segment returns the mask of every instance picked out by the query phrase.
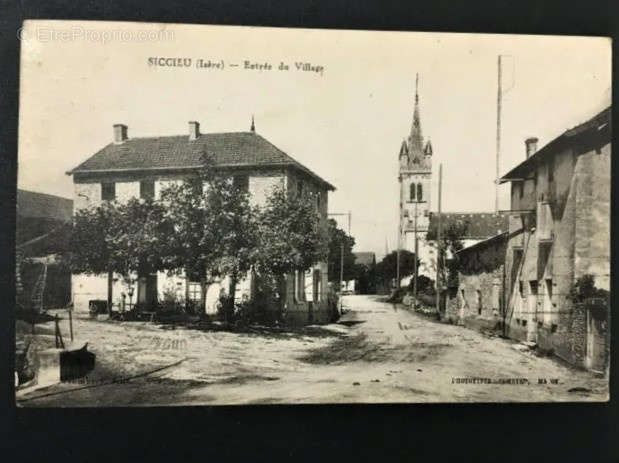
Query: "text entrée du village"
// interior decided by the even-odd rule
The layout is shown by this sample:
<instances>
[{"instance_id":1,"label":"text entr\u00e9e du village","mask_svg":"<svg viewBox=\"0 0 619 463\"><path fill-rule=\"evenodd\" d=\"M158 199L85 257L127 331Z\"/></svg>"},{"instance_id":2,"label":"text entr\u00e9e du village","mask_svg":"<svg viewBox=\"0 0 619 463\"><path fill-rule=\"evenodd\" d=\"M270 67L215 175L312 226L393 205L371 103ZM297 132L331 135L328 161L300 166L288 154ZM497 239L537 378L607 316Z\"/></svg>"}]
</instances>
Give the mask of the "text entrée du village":
<instances>
[{"instance_id":1,"label":"text entr\u00e9e du village","mask_svg":"<svg viewBox=\"0 0 619 463\"><path fill-rule=\"evenodd\" d=\"M227 62L224 60L215 60L199 58L150 57L147 62L149 67L172 68L192 68L204 70L224 70L228 68L247 71L262 72L276 71L281 72L296 72L313 73L322 77L325 69L324 66L304 61L297 61L289 63L281 61L277 64L273 64L269 62L257 62L250 60L245 60L237 62Z\"/></svg>"}]
</instances>

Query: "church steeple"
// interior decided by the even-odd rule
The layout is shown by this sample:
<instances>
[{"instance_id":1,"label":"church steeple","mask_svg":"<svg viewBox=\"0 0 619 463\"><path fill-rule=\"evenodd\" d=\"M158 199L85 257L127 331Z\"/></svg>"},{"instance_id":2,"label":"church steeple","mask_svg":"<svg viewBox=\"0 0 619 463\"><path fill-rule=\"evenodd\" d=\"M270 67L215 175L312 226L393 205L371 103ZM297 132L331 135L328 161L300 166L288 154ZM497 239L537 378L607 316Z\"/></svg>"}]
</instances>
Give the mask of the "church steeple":
<instances>
[{"instance_id":1,"label":"church steeple","mask_svg":"<svg viewBox=\"0 0 619 463\"><path fill-rule=\"evenodd\" d=\"M423 160L424 153L423 144L423 137L421 127L419 105L419 98L418 87L419 77L416 73L415 92L415 96L413 120L410 134L408 138L409 154L412 163L418 162Z\"/></svg>"}]
</instances>

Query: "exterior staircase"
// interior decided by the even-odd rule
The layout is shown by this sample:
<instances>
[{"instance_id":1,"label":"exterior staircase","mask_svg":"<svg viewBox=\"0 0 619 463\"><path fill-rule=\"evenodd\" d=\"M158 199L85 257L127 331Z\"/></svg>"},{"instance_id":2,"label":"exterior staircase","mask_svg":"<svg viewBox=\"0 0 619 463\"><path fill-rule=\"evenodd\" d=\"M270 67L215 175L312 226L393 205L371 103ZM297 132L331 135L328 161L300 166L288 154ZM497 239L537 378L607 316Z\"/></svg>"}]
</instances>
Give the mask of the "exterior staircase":
<instances>
[{"instance_id":1,"label":"exterior staircase","mask_svg":"<svg viewBox=\"0 0 619 463\"><path fill-rule=\"evenodd\" d=\"M43 303L44 293L46 285L47 271L47 263L44 263L42 270L38 277L33 290L31 302L32 302L32 308L39 313L43 313Z\"/></svg>"}]
</instances>

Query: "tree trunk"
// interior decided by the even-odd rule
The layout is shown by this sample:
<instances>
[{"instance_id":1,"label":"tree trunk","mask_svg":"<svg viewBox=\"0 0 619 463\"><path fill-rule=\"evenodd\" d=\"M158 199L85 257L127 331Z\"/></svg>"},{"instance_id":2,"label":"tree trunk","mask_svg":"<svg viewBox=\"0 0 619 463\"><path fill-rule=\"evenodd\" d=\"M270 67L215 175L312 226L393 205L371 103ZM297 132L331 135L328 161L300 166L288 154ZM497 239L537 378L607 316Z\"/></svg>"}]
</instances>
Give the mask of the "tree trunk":
<instances>
[{"instance_id":1,"label":"tree trunk","mask_svg":"<svg viewBox=\"0 0 619 463\"><path fill-rule=\"evenodd\" d=\"M112 313L112 309L113 289L113 271L109 270L108 273L108 279L107 284L108 282L107 293L107 305L108 313L111 317Z\"/></svg>"},{"instance_id":2,"label":"tree trunk","mask_svg":"<svg viewBox=\"0 0 619 463\"><path fill-rule=\"evenodd\" d=\"M237 275L230 275L229 296L229 306L227 311L226 309L226 318L234 314L235 298L236 288L238 279ZM228 321L230 320L225 320Z\"/></svg>"},{"instance_id":3,"label":"tree trunk","mask_svg":"<svg viewBox=\"0 0 619 463\"><path fill-rule=\"evenodd\" d=\"M279 303L280 307L279 308L279 313L278 315L280 319L283 319L283 315L285 310L285 306L287 297L287 291L286 278L284 275L280 275L277 277L278 281Z\"/></svg>"},{"instance_id":4,"label":"tree trunk","mask_svg":"<svg viewBox=\"0 0 619 463\"><path fill-rule=\"evenodd\" d=\"M197 309L200 311L200 315L206 315L206 299L208 287L209 285L206 279L207 278L201 278L201 300L200 307Z\"/></svg>"}]
</instances>

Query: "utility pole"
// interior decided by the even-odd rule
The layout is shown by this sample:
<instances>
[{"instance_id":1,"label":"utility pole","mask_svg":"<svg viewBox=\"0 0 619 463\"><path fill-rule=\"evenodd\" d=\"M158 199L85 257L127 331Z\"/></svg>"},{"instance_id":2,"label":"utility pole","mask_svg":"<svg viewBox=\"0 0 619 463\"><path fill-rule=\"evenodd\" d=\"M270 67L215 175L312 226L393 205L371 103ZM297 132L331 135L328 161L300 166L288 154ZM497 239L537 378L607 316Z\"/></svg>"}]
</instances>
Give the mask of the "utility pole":
<instances>
[{"instance_id":1,"label":"utility pole","mask_svg":"<svg viewBox=\"0 0 619 463\"><path fill-rule=\"evenodd\" d=\"M496 161L495 192L495 213L499 213L499 188L500 166L500 150L501 128L502 96L508 93L514 86L515 82L515 61L513 55L498 55L497 60L498 71L497 94L497 118L496 141ZM512 63L511 76L511 82L507 88L503 88L502 82L503 78L503 58L510 58Z\"/></svg>"},{"instance_id":2,"label":"utility pole","mask_svg":"<svg viewBox=\"0 0 619 463\"><path fill-rule=\"evenodd\" d=\"M340 248L340 264L339 287L339 291L341 294L342 288L343 277L344 259L344 244L342 241ZM351 226L351 211L348 211L348 213L328 213L328 216L347 216L348 220L348 236L350 236ZM342 309L342 298L340 295L340 313Z\"/></svg>"},{"instance_id":3,"label":"utility pole","mask_svg":"<svg viewBox=\"0 0 619 463\"><path fill-rule=\"evenodd\" d=\"M417 226L418 208L417 210L418 202L416 199L415 204L414 231L414 256L415 260L414 265L414 288L413 292L414 298L414 304L418 303L417 302L417 290L418 268L418 243Z\"/></svg>"},{"instance_id":4,"label":"utility pole","mask_svg":"<svg viewBox=\"0 0 619 463\"><path fill-rule=\"evenodd\" d=\"M441 249L442 251L442 245L441 241L442 235L441 220L441 216L442 172L442 164L439 165L438 190L438 203L437 226L437 246L436 269L436 300L437 314L440 320L440 294L441 290L440 275L440 271L442 256Z\"/></svg>"},{"instance_id":5,"label":"utility pole","mask_svg":"<svg viewBox=\"0 0 619 463\"><path fill-rule=\"evenodd\" d=\"M396 290L400 289L400 255L402 232L402 204L403 200L402 187L402 179L401 174L399 178L400 190L400 207L398 213L398 236L397 241L396 264Z\"/></svg>"},{"instance_id":6,"label":"utility pole","mask_svg":"<svg viewBox=\"0 0 619 463\"><path fill-rule=\"evenodd\" d=\"M498 213L499 209L499 185L498 181L500 173L499 171L500 153L501 118L502 80L502 66L501 55L498 55L498 80L497 103L497 118L496 141L496 164L495 187L495 213Z\"/></svg>"}]
</instances>

